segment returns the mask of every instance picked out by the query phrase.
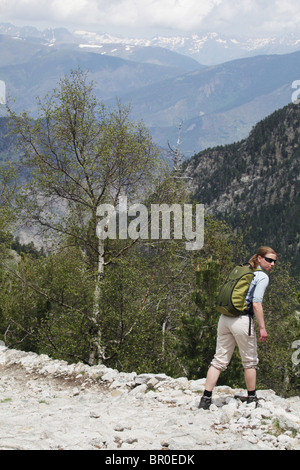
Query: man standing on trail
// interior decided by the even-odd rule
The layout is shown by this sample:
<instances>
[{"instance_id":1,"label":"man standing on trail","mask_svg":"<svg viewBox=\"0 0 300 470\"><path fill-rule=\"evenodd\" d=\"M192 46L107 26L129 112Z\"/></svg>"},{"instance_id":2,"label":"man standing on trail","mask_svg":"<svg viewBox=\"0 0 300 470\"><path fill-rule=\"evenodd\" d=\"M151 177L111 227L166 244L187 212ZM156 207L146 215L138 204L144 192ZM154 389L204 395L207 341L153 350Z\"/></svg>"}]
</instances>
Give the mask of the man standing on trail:
<instances>
[{"instance_id":1,"label":"man standing on trail","mask_svg":"<svg viewBox=\"0 0 300 470\"><path fill-rule=\"evenodd\" d=\"M225 370L230 362L234 349L237 344L244 368L245 376L245 380L248 392L247 403L257 402L256 391L256 372L258 361L255 327L254 322L252 322L252 328L249 334L249 320L248 315L240 315L237 317L230 317L222 314L219 320L218 327L216 353L212 361L206 377L205 390L200 402L199 408L208 409L212 403L212 392L217 382L221 372ZM269 283L269 278L267 273L275 266L277 256L275 252L272 248L263 246L257 252L249 261L254 271L254 277L250 285L246 298L248 304L252 303L255 317L259 326L260 332L259 341L265 342L268 336L265 325L262 303L265 291Z\"/></svg>"}]
</instances>

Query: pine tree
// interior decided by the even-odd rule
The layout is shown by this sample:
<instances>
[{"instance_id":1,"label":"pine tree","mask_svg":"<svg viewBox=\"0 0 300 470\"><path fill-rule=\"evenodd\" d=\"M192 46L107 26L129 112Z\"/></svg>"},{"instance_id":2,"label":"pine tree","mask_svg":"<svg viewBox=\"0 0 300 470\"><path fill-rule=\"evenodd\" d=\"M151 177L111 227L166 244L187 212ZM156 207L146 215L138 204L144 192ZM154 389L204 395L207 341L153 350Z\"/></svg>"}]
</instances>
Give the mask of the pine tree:
<instances>
[{"instance_id":1,"label":"pine tree","mask_svg":"<svg viewBox=\"0 0 300 470\"><path fill-rule=\"evenodd\" d=\"M220 275L220 265L218 261L213 261L211 257L202 267L198 266L195 273L195 289L193 295L193 299L195 306L194 311L188 315L181 316L181 326L179 332L179 343L178 348L182 364L189 379L196 379L204 377L206 374L208 365L214 353L216 336L216 325L219 318L214 306L219 287Z\"/></svg>"}]
</instances>

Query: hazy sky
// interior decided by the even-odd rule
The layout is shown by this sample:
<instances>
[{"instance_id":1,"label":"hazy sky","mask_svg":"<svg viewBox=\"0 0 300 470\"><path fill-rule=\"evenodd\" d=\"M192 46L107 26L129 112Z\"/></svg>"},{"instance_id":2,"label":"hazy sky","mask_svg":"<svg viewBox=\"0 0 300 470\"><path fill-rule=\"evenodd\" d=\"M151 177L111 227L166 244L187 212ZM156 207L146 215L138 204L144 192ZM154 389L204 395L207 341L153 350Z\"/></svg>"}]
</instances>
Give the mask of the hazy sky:
<instances>
[{"instance_id":1,"label":"hazy sky","mask_svg":"<svg viewBox=\"0 0 300 470\"><path fill-rule=\"evenodd\" d=\"M71 30L78 29L125 34L153 35L158 34L182 35L193 32L201 33L206 31L245 36L278 36L287 32L300 32L300 4L298 0L175 0L0 0L0 22L10 22L16 25L32 25L39 28L63 26Z\"/></svg>"}]
</instances>

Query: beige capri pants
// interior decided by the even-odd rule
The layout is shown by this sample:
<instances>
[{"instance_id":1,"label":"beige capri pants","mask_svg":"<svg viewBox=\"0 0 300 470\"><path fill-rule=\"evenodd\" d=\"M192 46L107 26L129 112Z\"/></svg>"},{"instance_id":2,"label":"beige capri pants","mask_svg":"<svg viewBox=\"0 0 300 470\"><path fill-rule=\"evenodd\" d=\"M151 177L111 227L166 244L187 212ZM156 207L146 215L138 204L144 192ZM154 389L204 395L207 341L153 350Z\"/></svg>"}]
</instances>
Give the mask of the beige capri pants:
<instances>
[{"instance_id":1,"label":"beige capri pants","mask_svg":"<svg viewBox=\"0 0 300 470\"><path fill-rule=\"evenodd\" d=\"M236 317L230 317L222 314L219 319L216 352L211 364L213 366L217 369L223 371L226 369L231 360L236 344L238 347L244 369L255 368L256 370L258 363L257 344L254 321L251 321L251 335L249 336L249 315L243 315Z\"/></svg>"}]
</instances>

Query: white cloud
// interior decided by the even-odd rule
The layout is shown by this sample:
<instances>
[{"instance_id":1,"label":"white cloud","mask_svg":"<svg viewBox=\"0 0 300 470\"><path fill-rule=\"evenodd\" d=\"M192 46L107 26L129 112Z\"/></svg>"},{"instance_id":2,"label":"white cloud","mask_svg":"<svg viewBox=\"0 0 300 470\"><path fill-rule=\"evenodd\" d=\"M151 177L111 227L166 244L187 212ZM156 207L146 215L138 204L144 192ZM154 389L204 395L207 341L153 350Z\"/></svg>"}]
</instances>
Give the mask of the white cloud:
<instances>
[{"instance_id":1,"label":"white cloud","mask_svg":"<svg viewBox=\"0 0 300 470\"><path fill-rule=\"evenodd\" d=\"M71 23L75 19L77 22L81 14L88 10L89 0L65 0L61 1L57 0L0 0L0 15L1 21L11 21L34 22L38 21L42 22L47 21Z\"/></svg>"},{"instance_id":2,"label":"white cloud","mask_svg":"<svg viewBox=\"0 0 300 470\"><path fill-rule=\"evenodd\" d=\"M20 22L29 24L46 22L71 28L74 24L88 29L108 30L112 27L126 29L138 28L140 30L149 28L153 30L168 29L180 32L194 31L199 32L206 30L236 34L237 33L250 35L259 33L282 34L286 28L290 30L298 27L300 20L299 0L152 0L0 0L0 21Z\"/></svg>"},{"instance_id":3,"label":"white cloud","mask_svg":"<svg viewBox=\"0 0 300 470\"><path fill-rule=\"evenodd\" d=\"M106 1L91 1L96 20L103 24L110 23L116 26L145 27L159 27L177 29L193 29L198 27L215 6L221 4L223 0L202 0L200 3L199 0L116 0L108 2Z\"/></svg>"}]
</instances>

